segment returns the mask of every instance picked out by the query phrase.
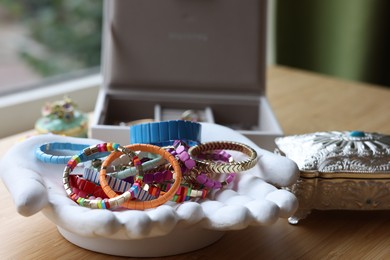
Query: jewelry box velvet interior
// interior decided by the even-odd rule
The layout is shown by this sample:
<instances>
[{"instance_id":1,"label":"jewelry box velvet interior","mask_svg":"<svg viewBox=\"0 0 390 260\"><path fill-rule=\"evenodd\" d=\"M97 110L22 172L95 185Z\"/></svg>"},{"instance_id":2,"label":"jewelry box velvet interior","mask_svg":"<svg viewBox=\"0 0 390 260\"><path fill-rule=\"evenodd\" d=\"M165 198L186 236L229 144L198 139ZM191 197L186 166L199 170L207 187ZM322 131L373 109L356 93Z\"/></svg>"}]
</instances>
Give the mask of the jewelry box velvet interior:
<instances>
[{"instance_id":1,"label":"jewelry box velvet interior","mask_svg":"<svg viewBox=\"0 0 390 260\"><path fill-rule=\"evenodd\" d=\"M179 119L184 112L192 111L201 121L214 123L227 126L237 130L265 149L273 150L275 137L282 136L282 131L268 103L265 93L265 74L266 0L250 0L237 4L237 0L215 1L182 1L170 0L152 1L148 0L142 1L129 0L125 1L106 1L104 22L103 65L103 74L104 82L100 92L95 110L95 117L91 126L91 134L93 138L121 143L130 143L130 125L135 122Z\"/></svg>"}]
</instances>

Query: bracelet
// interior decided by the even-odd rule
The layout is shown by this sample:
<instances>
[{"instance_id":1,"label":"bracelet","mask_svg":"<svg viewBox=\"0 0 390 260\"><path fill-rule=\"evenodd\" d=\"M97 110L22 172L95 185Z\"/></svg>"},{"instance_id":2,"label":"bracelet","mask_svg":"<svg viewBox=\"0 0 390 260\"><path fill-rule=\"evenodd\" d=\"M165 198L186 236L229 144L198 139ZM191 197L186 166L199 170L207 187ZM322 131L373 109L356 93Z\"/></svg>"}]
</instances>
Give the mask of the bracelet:
<instances>
[{"instance_id":1,"label":"bracelet","mask_svg":"<svg viewBox=\"0 0 390 260\"><path fill-rule=\"evenodd\" d=\"M204 185L206 188L213 189L220 189L229 184L234 180L236 174L234 173L229 173L225 180L225 181L220 182L208 177L206 173L201 173L196 177L196 181L200 184Z\"/></svg>"},{"instance_id":2,"label":"bracelet","mask_svg":"<svg viewBox=\"0 0 390 260\"><path fill-rule=\"evenodd\" d=\"M199 171L214 173L225 173L240 172L248 170L256 165L258 158L257 153L254 149L247 145L240 143L236 142L220 141L215 141L202 144L191 147L188 152L193 160L195 160ZM207 152L214 150L232 150L241 152L247 155L249 158L245 160L238 162L218 162L207 160L200 159L201 154Z\"/></svg>"},{"instance_id":3,"label":"bracelet","mask_svg":"<svg viewBox=\"0 0 390 260\"><path fill-rule=\"evenodd\" d=\"M193 169L196 165L195 161L189 156L188 151L189 146L184 142L180 140L175 140L173 144L173 146L163 147L166 149L180 161L183 165L182 169L183 175L189 170Z\"/></svg>"},{"instance_id":4,"label":"bracelet","mask_svg":"<svg viewBox=\"0 0 390 260\"><path fill-rule=\"evenodd\" d=\"M178 189L172 198L171 201L178 203L179 203L193 199L205 199L208 193L208 189L194 189L190 186L186 184L182 184ZM166 183L168 184L161 184L160 187L162 192L171 188L171 183Z\"/></svg>"},{"instance_id":5,"label":"bracelet","mask_svg":"<svg viewBox=\"0 0 390 260\"><path fill-rule=\"evenodd\" d=\"M60 164L66 164L71 159L73 155L62 155L49 154L48 152L56 151L57 154L61 151L63 152L68 151L75 151L79 152L88 147L90 145L82 144L67 143L55 142L50 143L46 143L36 148L35 153L36 158L45 163ZM82 162L85 161L106 156L110 153L103 153L101 154L95 154L92 156L84 156L80 158Z\"/></svg>"},{"instance_id":6,"label":"bracelet","mask_svg":"<svg viewBox=\"0 0 390 260\"><path fill-rule=\"evenodd\" d=\"M129 177L134 176L137 174L137 170L135 166L129 167L123 170L112 172L110 170L115 170L115 166L111 168L111 164L106 170L110 176L120 179L124 179ZM149 152L149 156L152 156L153 159L142 163L143 170L149 170L159 166L165 163L165 161L160 155L150 154ZM128 163L126 158L130 158L124 154L120 156L120 157L113 161L113 163L118 160L119 161L118 163L122 162L126 163L124 164ZM140 158L140 155L137 156Z\"/></svg>"},{"instance_id":7,"label":"bracelet","mask_svg":"<svg viewBox=\"0 0 390 260\"><path fill-rule=\"evenodd\" d=\"M118 125L123 126L130 126L139 124L144 123L154 122L154 119L144 118L146 119L141 119L125 122L119 122Z\"/></svg>"},{"instance_id":8,"label":"bracelet","mask_svg":"<svg viewBox=\"0 0 390 260\"><path fill-rule=\"evenodd\" d=\"M188 145L192 146L198 144L201 138L201 124L196 122L181 120L173 120L169 121L165 121L150 123L141 124L135 125L130 127L130 143L133 144L138 143L149 144L153 144L159 146L167 146L172 145L175 140L180 140L185 141Z\"/></svg>"},{"instance_id":9,"label":"bracelet","mask_svg":"<svg viewBox=\"0 0 390 260\"><path fill-rule=\"evenodd\" d=\"M180 118L180 119L189 121L198 122L203 121L203 118L202 120L201 116L197 110L190 109L183 112Z\"/></svg>"},{"instance_id":10,"label":"bracelet","mask_svg":"<svg viewBox=\"0 0 390 260\"><path fill-rule=\"evenodd\" d=\"M197 169L193 169L185 176L187 183L191 183L194 186L199 187L205 187L209 189L213 189L217 190L223 188L234 180L236 173L231 173L227 174L225 181L220 181L216 180L210 176L211 174L203 172L199 172ZM205 160L209 160L225 162L234 162L233 158L230 154L223 150L214 150L204 153L200 154L198 158Z\"/></svg>"},{"instance_id":11,"label":"bracelet","mask_svg":"<svg viewBox=\"0 0 390 260\"><path fill-rule=\"evenodd\" d=\"M131 187L134 182L131 183L114 178L110 176L107 176L107 180L109 185L115 190L122 193L131 188ZM94 183L98 185L100 185L99 178L99 172L91 168L84 168L83 177L85 179Z\"/></svg>"},{"instance_id":12,"label":"bracelet","mask_svg":"<svg viewBox=\"0 0 390 260\"><path fill-rule=\"evenodd\" d=\"M134 183L135 182L132 183L125 181L109 176L107 176L107 182L110 187L117 192L123 193L130 189ZM93 169L89 168L85 168L83 174L84 179L90 181L95 184L100 186L99 177L99 172ZM137 193L139 194L135 194L135 198L141 200L149 200L157 198L151 194L147 191L143 189L142 189ZM104 194L103 190L102 191Z\"/></svg>"},{"instance_id":13,"label":"bracelet","mask_svg":"<svg viewBox=\"0 0 390 260\"><path fill-rule=\"evenodd\" d=\"M111 201L124 207L129 209L133 209L142 210L159 206L170 200L174 195L178 189L182 180L182 174L180 166L178 162L172 154L160 147L154 145L146 144L132 144L134 145L129 145L121 149L118 149L118 152L111 153L104 161L101 168L100 173L100 184L104 191ZM129 154L127 151L139 151L148 152L161 155L165 159L172 165L175 175L175 180L171 188L167 192L155 199L147 201L138 201L129 199L132 197L129 191L127 191L121 195L116 194L108 184L106 178L106 169L112 161L116 159L124 153ZM142 168L138 177L142 180L143 174Z\"/></svg>"},{"instance_id":14,"label":"bracelet","mask_svg":"<svg viewBox=\"0 0 390 260\"><path fill-rule=\"evenodd\" d=\"M154 173L148 173L143 176L143 181L145 184L162 183L165 181L168 181L173 179L173 173L169 170L165 170L163 171L158 171Z\"/></svg>"},{"instance_id":15,"label":"bracelet","mask_svg":"<svg viewBox=\"0 0 390 260\"><path fill-rule=\"evenodd\" d=\"M99 198L108 198L100 186L92 182L82 178L77 175L72 175L68 178L72 186L72 191L78 195L79 197L90 198L88 199Z\"/></svg>"},{"instance_id":16,"label":"bracelet","mask_svg":"<svg viewBox=\"0 0 390 260\"><path fill-rule=\"evenodd\" d=\"M120 206L123 202L130 199L135 197L135 194L138 194L140 187L139 183L134 183L130 189L121 195L121 199L115 198L117 199L89 199L82 197L80 197L77 193L73 192L72 185L69 178L70 174L74 169L82 160L86 158L90 158L99 154L104 154L108 152L117 151L127 154L132 157L134 161L140 168L140 163L135 153L128 149L123 147L116 143L103 143L99 144L85 148L82 152L74 156L70 159L65 167L63 174L63 183L65 190L67 194L70 198L81 206L87 207L95 209L107 209ZM103 192L105 188L102 186ZM108 186L107 181L106 184Z\"/></svg>"},{"instance_id":17,"label":"bracelet","mask_svg":"<svg viewBox=\"0 0 390 260\"><path fill-rule=\"evenodd\" d=\"M210 177L211 174L204 172L199 172L198 170L194 169L190 171L189 172L189 173L184 176L183 176L185 183L194 187L198 188L215 189L215 190L222 189L233 181L236 175L236 173L232 173L226 174L226 177L224 181L215 180L212 176Z\"/></svg>"}]
</instances>

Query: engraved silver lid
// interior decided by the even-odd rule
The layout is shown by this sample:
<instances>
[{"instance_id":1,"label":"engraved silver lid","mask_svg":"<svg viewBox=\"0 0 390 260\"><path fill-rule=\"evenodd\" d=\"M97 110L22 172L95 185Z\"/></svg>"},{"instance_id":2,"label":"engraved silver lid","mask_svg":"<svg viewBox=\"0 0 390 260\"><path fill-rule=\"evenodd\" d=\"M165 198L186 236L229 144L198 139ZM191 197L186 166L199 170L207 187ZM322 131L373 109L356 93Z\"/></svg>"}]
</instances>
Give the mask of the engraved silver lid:
<instances>
[{"instance_id":1,"label":"engraved silver lid","mask_svg":"<svg viewBox=\"0 0 390 260\"><path fill-rule=\"evenodd\" d=\"M277 147L277 151L296 162L301 172L301 176L306 177L316 177L333 178L337 177L356 178L390 178L390 136L377 133L371 133L360 131L332 131L330 132L319 132L301 135L297 135L282 137L275 139Z\"/></svg>"}]
</instances>

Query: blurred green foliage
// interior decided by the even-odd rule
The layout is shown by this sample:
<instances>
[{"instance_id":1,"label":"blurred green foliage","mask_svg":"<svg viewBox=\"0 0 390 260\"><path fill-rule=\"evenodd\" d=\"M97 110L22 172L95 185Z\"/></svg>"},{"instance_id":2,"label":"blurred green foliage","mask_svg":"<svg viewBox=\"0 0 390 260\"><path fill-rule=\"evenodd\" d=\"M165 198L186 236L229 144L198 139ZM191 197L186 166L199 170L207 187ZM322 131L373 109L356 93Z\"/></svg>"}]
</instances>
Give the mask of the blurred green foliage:
<instances>
[{"instance_id":1,"label":"blurred green foliage","mask_svg":"<svg viewBox=\"0 0 390 260\"><path fill-rule=\"evenodd\" d=\"M44 76L50 76L75 71L86 68L96 67L100 65L102 14L102 8L103 4L102 0L21 0L17 1L11 0L1 0L0 3L20 21L24 24L32 41L24 47L20 52L21 56L36 70Z\"/></svg>"}]
</instances>

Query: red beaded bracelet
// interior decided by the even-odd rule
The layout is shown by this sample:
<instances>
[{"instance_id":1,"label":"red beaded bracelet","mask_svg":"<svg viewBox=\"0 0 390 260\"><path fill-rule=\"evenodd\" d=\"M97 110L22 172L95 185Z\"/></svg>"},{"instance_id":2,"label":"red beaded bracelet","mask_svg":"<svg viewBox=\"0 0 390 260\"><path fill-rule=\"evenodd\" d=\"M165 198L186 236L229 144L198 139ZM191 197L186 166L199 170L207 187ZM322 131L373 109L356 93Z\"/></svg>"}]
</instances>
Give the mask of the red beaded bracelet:
<instances>
[{"instance_id":1,"label":"red beaded bracelet","mask_svg":"<svg viewBox=\"0 0 390 260\"><path fill-rule=\"evenodd\" d=\"M108 198L100 186L77 175L70 175L69 178L70 185L72 186L72 191L80 197L85 198L91 199L95 198L99 198L103 199Z\"/></svg>"},{"instance_id":2,"label":"red beaded bracelet","mask_svg":"<svg viewBox=\"0 0 390 260\"><path fill-rule=\"evenodd\" d=\"M100 198L96 199L92 199L81 197L77 191L77 189L75 193L73 190L72 184L70 181L70 174L82 159L98 153L103 153L117 151L128 155L135 163L137 167L141 168L141 164L134 152L118 144L114 143L102 143L86 148L80 153L72 157L68 162L64 170L63 175L63 183L65 190L70 198L82 206L97 209L97 208L106 209L112 208L120 206L125 202L133 198L136 198L139 193L141 188L139 183L134 183L129 190L115 198L103 199ZM109 187L107 183L105 185ZM103 185L102 187L103 191L104 189Z\"/></svg>"}]
</instances>

